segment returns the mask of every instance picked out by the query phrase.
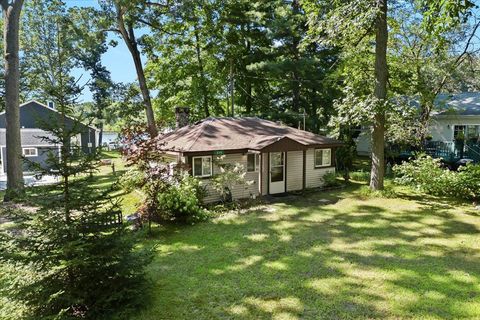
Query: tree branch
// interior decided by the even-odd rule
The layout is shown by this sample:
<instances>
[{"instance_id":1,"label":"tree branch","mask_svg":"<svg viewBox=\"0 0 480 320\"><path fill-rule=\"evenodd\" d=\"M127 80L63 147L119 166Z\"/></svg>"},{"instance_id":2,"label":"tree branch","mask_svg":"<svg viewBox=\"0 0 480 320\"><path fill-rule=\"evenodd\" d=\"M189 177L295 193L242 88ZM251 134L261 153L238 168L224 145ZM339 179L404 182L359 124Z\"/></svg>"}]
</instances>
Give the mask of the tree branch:
<instances>
[{"instance_id":1,"label":"tree branch","mask_svg":"<svg viewBox=\"0 0 480 320\"><path fill-rule=\"evenodd\" d=\"M97 31L99 32L110 32L121 33L120 29L114 28L109 28L105 29L101 29Z\"/></svg>"},{"instance_id":2,"label":"tree branch","mask_svg":"<svg viewBox=\"0 0 480 320\"><path fill-rule=\"evenodd\" d=\"M462 53L458 56L454 62L450 71L454 70L460 65L462 61L464 56L468 53L468 48L469 48L477 30L480 26L480 21L478 21L475 25L470 35ZM434 92L436 97L436 95L438 95L445 85L448 75L445 75Z\"/></svg>"},{"instance_id":3,"label":"tree branch","mask_svg":"<svg viewBox=\"0 0 480 320\"><path fill-rule=\"evenodd\" d=\"M157 30L169 35L173 36L177 35L181 35L181 33L174 33L167 31L157 24L154 24L143 19L139 18L138 17L137 21L146 25L152 28L153 29Z\"/></svg>"},{"instance_id":4,"label":"tree branch","mask_svg":"<svg viewBox=\"0 0 480 320\"><path fill-rule=\"evenodd\" d=\"M168 1L164 4L162 3L153 2L149 1L145 2L145 5L150 6L165 8L169 8L170 6L170 1L166 0Z\"/></svg>"}]
</instances>

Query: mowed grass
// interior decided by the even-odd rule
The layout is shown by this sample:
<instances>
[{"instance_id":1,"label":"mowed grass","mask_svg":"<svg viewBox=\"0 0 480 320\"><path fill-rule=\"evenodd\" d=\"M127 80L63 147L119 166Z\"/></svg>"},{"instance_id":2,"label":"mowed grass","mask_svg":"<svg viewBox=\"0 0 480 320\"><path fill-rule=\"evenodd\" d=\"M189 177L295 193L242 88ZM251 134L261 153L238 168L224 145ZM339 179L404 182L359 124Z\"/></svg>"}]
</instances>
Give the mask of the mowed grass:
<instances>
[{"instance_id":1,"label":"mowed grass","mask_svg":"<svg viewBox=\"0 0 480 320\"><path fill-rule=\"evenodd\" d=\"M103 151L100 159L108 159L112 161L114 165L99 165L96 171L93 172L93 176L90 182L91 187L101 190L107 190L114 201L119 200L120 207L124 216L135 213L142 202L144 197L141 191L133 191L128 193L121 189L121 186L116 186L120 177L128 170L122 157L118 151ZM37 197L43 197L43 192L42 187L31 187L27 189L27 198L30 202L35 203Z\"/></svg>"},{"instance_id":2,"label":"mowed grass","mask_svg":"<svg viewBox=\"0 0 480 320\"><path fill-rule=\"evenodd\" d=\"M128 319L368 319L437 319L480 318L480 213L466 205L402 191L394 198L362 198L356 185L341 191L315 192L302 197L278 198L280 202L267 205L244 214L232 214L193 226L159 228L150 242L157 244L156 258L148 268L148 277L152 287L145 292L143 308Z\"/></svg>"},{"instance_id":3,"label":"mowed grass","mask_svg":"<svg viewBox=\"0 0 480 320\"><path fill-rule=\"evenodd\" d=\"M480 212L468 204L418 194L410 190L394 187L397 195L390 198L366 197L361 184L352 184L347 189L325 192L315 191L302 196L288 196L245 212L233 212L204 223L191 226L157 226L152 237L144 241L146 245L156 245L155 259L147 268L149 287L140 298L144 301L143 307L125 318L132 319L323 319L480 319ZM114 159L117 175L113 176L111 166L102 166L91 183L100 188L109 188L126 169L117 153L108 153L103 157ZM124 215L134 213L143 200L141 193L117 190L112 194L121 201ZM20 319L24 307L0 296L0 319ZM5 266L0 266L0 275L15 271Z\"/></svg>"},{"instance_id":4,"label":"mowed grass","mask_svg":"<svg viewBox=\"0 0 480 320\"><path fill-rule=\"evenodd\" d=\"M114 175L112 165L106 165L100 166L94 176L92 183L94 187L101 189L106 189L111 188L112 185L118 182L119 177L127 171L127 168L119 152L117 151L105 151L101 154L103 159L111 159L114 165L115 173ZM137 190L127 193L119 187L110 195L119 200L122 212L124 216L135 213L143 201L144 197L142 193Z\"/></svg>"}]
</instances>

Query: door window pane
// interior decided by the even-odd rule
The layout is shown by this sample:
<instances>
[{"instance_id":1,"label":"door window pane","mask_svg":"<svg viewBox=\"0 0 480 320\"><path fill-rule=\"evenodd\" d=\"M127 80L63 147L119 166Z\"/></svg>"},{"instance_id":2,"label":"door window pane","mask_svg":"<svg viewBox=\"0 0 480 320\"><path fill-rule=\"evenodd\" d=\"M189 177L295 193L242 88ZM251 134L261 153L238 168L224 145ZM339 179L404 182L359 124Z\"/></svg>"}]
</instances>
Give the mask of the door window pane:
<instances>
[{"instance_id":1,"label":"door window pane","mask_svg":"<svg viewBox=\"0 0 480 320\"><path fill-rule=\"evenodd\" d=\"M283 166L281 167L272 167L271 170L271 182L280 182L284 180L283 175L284 175L283 170Z\"/></svg>"},{"instance_id":2,"label":"door window pane","mask_svg":"<svg viewBox=\"0 0 480 320\"><path fill-rule=\"evenodd\" d=\"M271 153L271 165L272 167L277 166L283 166L283 153L279 152L274 152L276 153Z\"/></svg>"}]
</instances>

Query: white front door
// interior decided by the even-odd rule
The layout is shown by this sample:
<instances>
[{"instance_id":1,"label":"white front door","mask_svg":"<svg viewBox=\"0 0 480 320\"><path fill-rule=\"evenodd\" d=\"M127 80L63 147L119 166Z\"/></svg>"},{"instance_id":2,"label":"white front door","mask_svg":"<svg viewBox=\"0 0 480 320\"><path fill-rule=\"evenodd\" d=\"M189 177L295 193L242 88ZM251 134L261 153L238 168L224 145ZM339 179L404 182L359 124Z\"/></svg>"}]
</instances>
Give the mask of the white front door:
<instances>
[{"instance_id":1,"label":"white front door","mask_svg":"<svg viewBox=\"0 0 480 320\"><path fill-rule=\"evenodd\" d=\"M269 184L269 194L285 193L285 156L284 152L270 152L270 161Z\"/></svg>"}]
</instances>

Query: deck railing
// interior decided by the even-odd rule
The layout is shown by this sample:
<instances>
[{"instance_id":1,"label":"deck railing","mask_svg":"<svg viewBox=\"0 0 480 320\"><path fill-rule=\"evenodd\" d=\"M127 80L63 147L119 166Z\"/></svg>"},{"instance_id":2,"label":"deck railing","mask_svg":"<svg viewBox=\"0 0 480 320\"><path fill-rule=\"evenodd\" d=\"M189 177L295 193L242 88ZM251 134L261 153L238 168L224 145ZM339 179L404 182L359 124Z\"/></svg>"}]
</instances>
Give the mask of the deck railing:
<instances>
[{"instance_id":1,"label":"deck railing","mask_svg":"<svg viewBox=\"0 0 480 320\"><path fill-rule=\"evenodd\" d=\"M454 162L460 159L466 158L474 160L474 162L480 162L480 145L475 142L457 142L435 141L426 141L423 147L423 151L427 154L435 158L442 158L447 161Z\"/></svg>"}]
</instances>

